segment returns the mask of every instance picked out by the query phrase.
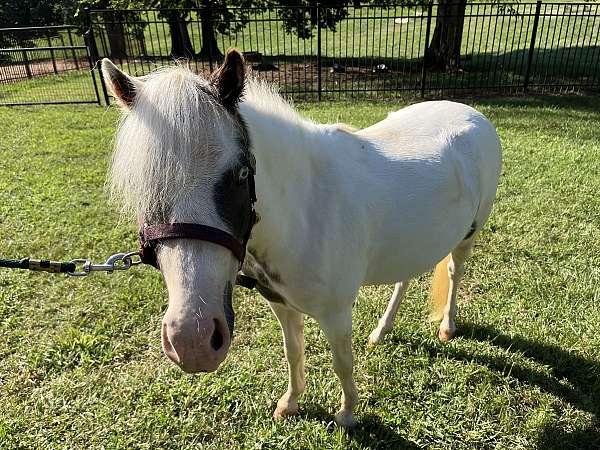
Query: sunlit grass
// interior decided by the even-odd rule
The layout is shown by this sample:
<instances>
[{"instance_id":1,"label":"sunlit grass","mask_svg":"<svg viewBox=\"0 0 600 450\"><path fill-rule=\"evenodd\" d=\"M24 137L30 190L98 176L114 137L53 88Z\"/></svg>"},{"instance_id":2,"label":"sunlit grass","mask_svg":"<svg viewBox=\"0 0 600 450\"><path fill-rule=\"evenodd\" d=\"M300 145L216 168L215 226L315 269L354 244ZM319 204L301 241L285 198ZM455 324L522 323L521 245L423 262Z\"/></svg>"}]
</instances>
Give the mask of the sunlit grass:
<instances>
[{"instance_id":1,"label":"sunlit grass","mask_svg":"<svg viewBox=\"0 0 600 450\"><path fill-rule=\"evenodd\" d=\"M229 357L216 374L191 376L180 372L160 352L159 328L167 297L159 273L146 267L110 276L98 274L82 280L37 273L0 270L0 448L290 448L383 449L406 448L597 448L600 444L598 416L600 409L600 264L600 176L600 112L598 98L538 98L475 102L499 129L505 161L496 208L470 259L459 299L459 338L446 345L438 343L432 326L426 322L428 277L422 277L409 291L394 328L383 345L367 352L365 342L391 294L391 286L363 288L355 308L356 377L360 392L357 430L349 435L331 425L339 396L339 385L331 368L330 355L321 332L311 319L307 326L307 392L301 401L299 417L278 423L271 420L274 403L287 385L280 331L264 300L254 292L236 289L237 330ZM109 206L103 185L117 113L94 106L0 108L0 257L104 258L111 253L136 248L135 226L119 221L114 206ZM300 109L315 120L366 126L403 105L398 101L299 104Z\"/></svg>"}]
</instances>

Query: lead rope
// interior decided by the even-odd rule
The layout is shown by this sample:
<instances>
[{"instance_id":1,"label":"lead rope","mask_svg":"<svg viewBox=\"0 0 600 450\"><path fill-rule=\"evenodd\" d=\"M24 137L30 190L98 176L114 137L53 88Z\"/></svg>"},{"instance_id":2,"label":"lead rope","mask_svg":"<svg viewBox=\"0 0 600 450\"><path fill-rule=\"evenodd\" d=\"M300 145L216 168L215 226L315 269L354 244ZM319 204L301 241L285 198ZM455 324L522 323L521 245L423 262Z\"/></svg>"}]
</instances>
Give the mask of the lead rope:
<instances>
[{"instance_id":1,"label":"lead rope","mask_svg":"<svg viewBox=\"0 0 600 450\"><path fill-rule=\"evenodd\" d=\"M66 262L25 258L19 260L5 259L0 259L0 267L12 269L20 269L53 273L65 273L70 276L79 277L86 276L95 271L103 271L109 273L126 270L134 266L141 264L139 257L139 251L125 253L119 253L112 255L102 264L93 264L90 259L76 259Z\"/></svg>"},{"instance_id":2,"label":"lead rope","mask_svg":"<svg viewBox=\"0 0 600 450\"><path fill-rule=\"evenodd\" d=\"M7 259L0 259L0 267L14 269L21 269L37 271L42 271L54 273L65 273L74 272L76 269L76 265L72 262L60 262L48 260L39 260L27 258L24 258L19 260Z\"/></svg>"}]
</instances>

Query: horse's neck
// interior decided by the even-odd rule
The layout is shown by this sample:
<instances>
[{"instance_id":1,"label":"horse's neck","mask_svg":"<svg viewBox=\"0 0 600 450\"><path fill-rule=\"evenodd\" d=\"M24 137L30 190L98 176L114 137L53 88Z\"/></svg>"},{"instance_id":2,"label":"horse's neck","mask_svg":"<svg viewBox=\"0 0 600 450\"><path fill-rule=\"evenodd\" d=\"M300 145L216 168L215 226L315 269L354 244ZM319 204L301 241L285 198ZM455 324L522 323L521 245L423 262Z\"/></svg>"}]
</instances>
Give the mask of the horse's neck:
<instances>
[{"instance_id":1,"label":"horse's neck","mask_svg":"<svg viewBox=\"0 0 600 450\"><path fill-rule=\"evenodd\" d=\"M300 174L306 175L305 169L310 166L312 158L320 156L315 146L320 146L320 140L319 126L299 118L293 120L287 117L278 116L275 112L271 113L255 107L251 104L244 103L241 107L241 113L250 131L252 149L257 159L263 165L266 175L278 178Z\"/></svg>"},{"instance_id":2,"label":"horse's neck","mask_svg":"<svg viewBox=\"0 0 600 450\"><path fill-rule=\"evenodd\" d=\"M240 111L249 131L252 150L257 160L256 188L258 199L256 208L261 220L254 229L249 247L259 252L272 254L289 244L291 239L299 239L298 218L302 219L306 212L314 170L323 156L324 137L320 126L298 118L291 118L257 108L250 103L243 103Z\"/></svg>"}]
</instances>

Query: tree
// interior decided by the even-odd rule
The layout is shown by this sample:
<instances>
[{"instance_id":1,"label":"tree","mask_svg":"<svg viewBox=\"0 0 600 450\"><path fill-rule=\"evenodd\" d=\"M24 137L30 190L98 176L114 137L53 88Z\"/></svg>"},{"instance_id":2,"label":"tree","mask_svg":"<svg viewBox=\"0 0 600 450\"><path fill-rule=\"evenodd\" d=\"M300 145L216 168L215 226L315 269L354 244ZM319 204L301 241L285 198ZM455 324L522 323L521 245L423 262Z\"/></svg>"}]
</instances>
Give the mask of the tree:
<instances>
[{"instance_id":1,"label":"tree","mask_svg":"<svg viewBox=\"0 0 600 450\"><path fill-rule=\"evenodd\" d=\"M162 9L160 15L168 22L171 38L171 55L177 57L196 57L219 60L223 55L217 43L216 33L225 34L239 31L247 24L253 12L264 10L268 4L261 0L140 0L147 7ZM200 51L196 53L190 38L187 25L190 13L197 13L200 20L201 26L202 42ZM124 0L112 0L114 4Z\"/></svg>"},{"instance_id":2,"label":"tree","mask_svg":"<svg viewBox=\"0 0 600 450\"><path fill-rule=\"evenodd\" d=\"M128 33L133 36L139 48L134 52L145 54L146 50L144 32L147 23L136 9L161 9L159 16L165 19L170 28L171 44L171 54L176 57L191 57L194 53L187 29L186 18L190 11L181 8L192 8L194 4L193 0L54 0L65 2L73 1L77 2L75 16L81 16L81 11L86 7L101 9L108 9L101 14L109 46L108 53L111 58L125 58L128 52L126 36Z\"/></svg>"},{"instance_id":3,"label":"tree","mask_svg":"<svg viewBox=\"0 0 600 450\"><path fill-rule=\"evenodd\" d=\"M171 42L171 56L178 57L220 60L223 56L217 41L217 33L224 35L237 32L247 25L253 14L280 6L277 10L280 17L283 21L286 32L296 34L303 39L311 37L315 27L327 28L334 30L337 23L348 15L345 7L358 3L357 0L322 0L320 9L321 13L318 18L315 7L317 2L313 0L53 0L57 2L74 2L79 4L79 11L85 6L96 8L111 8L119 11L104 13L104 23L110 48L109 52L111 57L124 58L127 52L125 37L126 32L133 32L142 48L144 22L139 15L133 20L128 21L138 28L131 30L132 25L128 25L128 30L124 29L123 20L137 13L124 11L135 9L159 9L159 15L168 23ZM188 31L188 25L191 14L197 14L200 22L202 39L200 50L196 53ZM300 5L300 8L284 8Z\"/></svg>"},{"instance_id":4,"label":"tree","mask_svg":"<svg viewBox=\"0 0 600 450\"><path fill-rule=\"evenodd\" d=\"M106 32L110 48L109 56L112 58L124 58L127 56L125 36L125 29L123 23L124 14L115 11L104 14Z\"/></svg>"},{"instance_id":5,"label":"tree","mask_svg":"<svg viewBox=\"0 0 600 450\"><path fill-rule=\"evenodd\" d=\"M461 67L460 55L467 0L438 0L436 23L432 38L428 48L427 60L430 68L445 70L452 72L459 70Z\"/></svg>"},{"instance_id":6,"label":"tree","mask_svg":"<svg viewBox=\"0 0 600 450\"><path fill-rule=\"evenodd\" d=\"M119 11L106 11L102 16L109 46L108 51L108 57L122 59L127 56L127 51L125 35L126 35L123 23L127 15L126 13ZM87 7L101 9L109 9L113 6L111 0L75 0L75 4L73 18L83 24L84 18L82 11ZM58 2L70 3L74 0L54 0Z\"/></svg>"},{"instance_id":7,"label":"tree","mask_svg":"<svg viewBox=\"0 0 600 450\"><path fill-rule=\"evenodd\" d=\"M169 25L171 37L171 55L178 57L190 57L194 56L204 59L220 60L223 56L217 41L217 33L224 35L237 32L245 27L255 13L268 10L276 6L305 6L298 8L282 8L277 10L284 23L285 30L289 33L295 33L301 38L305 39L312 36L312 30L317 26L334 30L337 23L348 15L344 7L353 4L355 0L322 0L321 5L321 14L317 18L316 11L316 1L308 0L165 0L138 0L140 7L165 8L173 8L160 13ZM189 19L189 12L196 9L201 25L202 43L199 51L195 53L187 28L187 23ZM114 7L120 7L125 0L111 0ZM129 0L127 4L132 5Z\"/></svg>"},{"instance_id":8,"label":"tree","mask_svg":"<svg viewBox=\"0 0 600 450\"><path fill-rule=\"evenodd\" d=\"M62 20L59 8L56 7L56 0L0 0L0 28L8 28L25 27L60 24ZM4 33L0 34L0 46L8 46L21 45L28 40L40 35L48 35L49 31L41 34L29 31L31 32L22 32Z\"/></svg>"},{"instance_id":9,"label":"tree","mask_svg":"<svg viewBox=\"0 0 600 450\"><path fill-rule=\"evenodd\" d=\"M466 10L467 0L438 0L438 5L435 29L429 46L427 55L428 65L431 69L444 70L451 72L455 72L460 71L462 67L460 54L461 50L463 32ZM519 16L519 12L510 4L504 3L500 0L490 0L502 14L503 13Z\"/></svg>"},{"instance_id":10,"label":"tree","mask_svg":"<svg viewBox=\"0 0 600 450\"><path fill-rule=\"evenodd\" d=\"M195 51L191 41L187 27L187 19L190 13L190 9L196 6L194 0L150 0L149 7L161 9L159 15L166 20L169 27L171 43L171 56L176 57L191 58L195 55Z\"/></svg>"},{"instance_id":11,"label":"tree","mask_svg":"<svg viewBox=\"0 0 600 450\"><path fill-rule=\"evenodd\" d=\"M223 56L218 47L214 26L214 22L211 2L210 0L202 0L202 8L200 11L201 28L202 38L202 46L198 56L202 58L214 58L219 59Z\"/></svg>"},{"instance_id":12,"label":"tree","mask_svg":"<svg viewBox=\"0 0 600 450\"><path fill-rule=\"evenodd\" d=\"M170 55L174 57L191 58L196 56L218 58L222 57L216 42L215 29L214 23L215 19L213 11L217 4L209 0L112 0L107 0L112 8L122 10L137 8L142 9L159 9L158 15L168 23L171 45ZM197 56L196 53L189 34L188 25L190 14L198 9L202 27L202 48Z\"/></svg>"},{"instance_id":13,"label":"tree","mask_svg":"<svg viewBox=\"0 0 600 450\"><path fill-rule=\"evenodd\" d=\"M267 10L268 4L266 0L200 0L200 8L199 15L201 23L202 39L202 46L197 56L201 58L207 58L220 60L223 56L216 39L216 32L225 35L225 34L234 33L244 28L251 18L252 13L263 11Z\"/></svg>"}]
</instances>

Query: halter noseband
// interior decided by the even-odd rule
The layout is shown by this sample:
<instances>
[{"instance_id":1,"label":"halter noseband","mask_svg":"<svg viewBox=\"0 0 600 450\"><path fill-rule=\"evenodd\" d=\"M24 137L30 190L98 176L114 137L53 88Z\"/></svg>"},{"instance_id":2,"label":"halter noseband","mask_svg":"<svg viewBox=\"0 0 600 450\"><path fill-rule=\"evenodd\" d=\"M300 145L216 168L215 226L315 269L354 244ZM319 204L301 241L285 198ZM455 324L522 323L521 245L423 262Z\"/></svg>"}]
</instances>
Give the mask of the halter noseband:
<instances>
[{"instance_id":1,"label":"halter noseband","mask_svg":"<svg viewBox=\"0 0 600 450\"><path fill-rule=\"evenodd\" d=\"M243 263L246 251L245 247L247 242L242 242L227 232L207 225L191 223L172 223L153 225L144 224L140 230L139 236L140 246L140 257L142 262L158 268L156 256L156 246L160 240L174 239L178 238L195 239L215 243L230 250L239 261Z\"/></svg>"}]
</instances>

